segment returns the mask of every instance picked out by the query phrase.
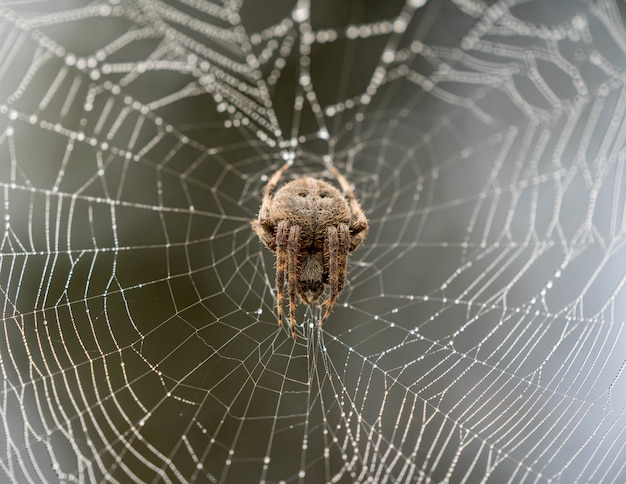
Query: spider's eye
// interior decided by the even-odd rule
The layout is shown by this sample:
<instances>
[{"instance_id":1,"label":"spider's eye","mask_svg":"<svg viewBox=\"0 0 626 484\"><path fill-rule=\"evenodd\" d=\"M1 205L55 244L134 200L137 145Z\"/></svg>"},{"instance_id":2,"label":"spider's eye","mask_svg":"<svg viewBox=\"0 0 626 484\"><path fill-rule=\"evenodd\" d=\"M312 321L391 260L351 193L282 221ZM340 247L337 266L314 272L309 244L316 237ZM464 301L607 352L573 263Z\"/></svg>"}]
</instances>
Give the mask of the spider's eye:
<instances>
[{"instance_id":1,"label":"spider's eye","mask_svg":"<svg viewBox=\"0 0 626 484\"><path fill-rule=\"evenodd\" d=\"M298 195L300 197L306 197L306 192L299 192Z\"/></svg>"},{"instance_id":2,"label":"spider's eye","mask_svg":"<svg viewBox=\"0 0 626 484\"><path fill-rule=\"evenodd\" d=\"M329 196L328 192L320 192L320 195L319 193L320 198L325 198Z\"/></svg>"}]
</instances>

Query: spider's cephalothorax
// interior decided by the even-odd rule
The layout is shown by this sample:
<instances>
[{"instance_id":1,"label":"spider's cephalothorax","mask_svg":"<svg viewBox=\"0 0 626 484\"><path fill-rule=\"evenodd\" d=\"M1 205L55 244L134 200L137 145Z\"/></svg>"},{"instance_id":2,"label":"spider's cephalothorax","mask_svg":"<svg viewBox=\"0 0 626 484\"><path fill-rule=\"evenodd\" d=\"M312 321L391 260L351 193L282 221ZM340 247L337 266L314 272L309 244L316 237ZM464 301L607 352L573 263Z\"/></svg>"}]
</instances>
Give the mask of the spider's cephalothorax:
<instances>
[{"instance_id":1,"label":"spider's cephalothorax","mask_svg":"<svg viewBox=\"0 0 626 484\"><path fill-rule=\"evenodd\" d=\"M339 294L345 286L348 255L362 244L368 230L368 223L347 179L333 166L329 171L336 177L342 191L323 180L305 176L285 184L274 194L275 189L283 173L290 165L285 163L270 179L263 192L263 199L258 218L252 221L252 227L261 240L277 257L276 281L278 324L282 326L283 291L286 284L289 299L291 332L295 341L295 310L298 295L304 304L310 304L319 299L327 285L329 289L325 302L326 309L320 324L327 319Z\"/></svg>"}]
</instances>

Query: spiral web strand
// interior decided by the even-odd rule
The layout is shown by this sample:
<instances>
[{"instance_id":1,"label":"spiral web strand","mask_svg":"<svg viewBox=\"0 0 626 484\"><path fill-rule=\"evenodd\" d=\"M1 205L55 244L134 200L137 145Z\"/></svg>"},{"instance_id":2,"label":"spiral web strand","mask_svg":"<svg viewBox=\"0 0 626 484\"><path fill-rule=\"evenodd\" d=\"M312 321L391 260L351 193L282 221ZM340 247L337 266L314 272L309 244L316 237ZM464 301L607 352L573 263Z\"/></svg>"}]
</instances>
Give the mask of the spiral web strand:
<instances>
[{"instance_id":1,"label":"spiral web strand","mask_svg":"<svg viewBox=\"0 0 626 484\"><path fill-rule=\"evenodd\" d=\"M626 33L623 1L468 0L367 2L143 1L112 1L4 2L0 5L0 185L3 226L1 248L0 417L2 432L0 476L12 482L549 482L625 482L626 388L624 365L626 306ZM286 179L303 174L329 177L328 167L335 166L352 182L372 226L366 244L351 257L347 285L325 326L318 328L321 308L298 309L297 343L276 326L274 259L249 229L266 180L285 160L292 164Z\"/></svg>"}]
</instances>

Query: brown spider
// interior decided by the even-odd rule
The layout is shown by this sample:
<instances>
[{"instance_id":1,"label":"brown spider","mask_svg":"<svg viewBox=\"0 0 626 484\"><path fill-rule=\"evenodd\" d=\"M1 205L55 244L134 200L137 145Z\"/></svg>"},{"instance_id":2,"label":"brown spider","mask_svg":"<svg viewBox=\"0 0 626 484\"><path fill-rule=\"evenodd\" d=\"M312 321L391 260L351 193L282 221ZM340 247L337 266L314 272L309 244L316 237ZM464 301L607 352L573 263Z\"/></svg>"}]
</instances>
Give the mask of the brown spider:
<instances>
[{"instance_id":1,"label":"brown spider","mask_svg":"<svg viewBox=\"0 0 626 484\"><path fill-rule=\"evenodd\" d=\"M320 324L324 323L330 314L334 304L345 284L348 257L365 239L368 229L368 222L348 181L335 167L329 169L338 181L343 193L326 181L306 176L298 178L284 185L274 194L275 189L283 173L291 164L286 163L272 175L264 189L262 204L257 218L251 222L253 229L260 239L277 257L276 281L278 324L282 326L283 289L287 285L290 314L290 326L293 339L296 340L295 325L296 296L307 305L319 299L327 285L329 289L325 302L326 310Z\"/></svg>"}]
</instances>

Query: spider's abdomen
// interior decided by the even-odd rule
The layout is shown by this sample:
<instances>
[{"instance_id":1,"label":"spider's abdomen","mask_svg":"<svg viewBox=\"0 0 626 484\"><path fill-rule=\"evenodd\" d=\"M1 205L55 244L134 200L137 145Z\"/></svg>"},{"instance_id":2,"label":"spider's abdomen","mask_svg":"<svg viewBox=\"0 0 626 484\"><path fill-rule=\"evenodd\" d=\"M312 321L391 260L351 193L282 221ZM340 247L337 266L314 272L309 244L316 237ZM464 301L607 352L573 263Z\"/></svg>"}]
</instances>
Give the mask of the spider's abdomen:
<instances>
[{"instance_id":1,"label":"spider's abdomen","mask_svg":"<svg viewBox=\"0 0 626 484\"><path fill-rule=\"evenodd\" d=\"M313 244L316 239L323 239L329 225L336 225L350 222L350 209L348 203L339 190L326 181L308 177L303 177L287 183L276 193L272 202L272 216L274 220L288 220L292 224L300 225L302 231L301 236L301 244L306 247Z\"/></svg>"}]
</instances>

